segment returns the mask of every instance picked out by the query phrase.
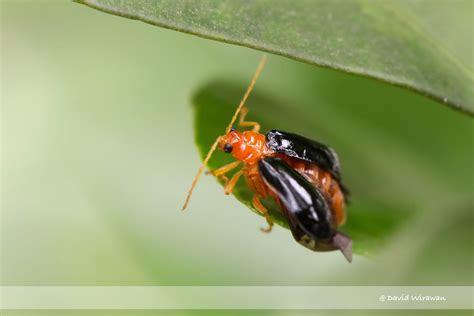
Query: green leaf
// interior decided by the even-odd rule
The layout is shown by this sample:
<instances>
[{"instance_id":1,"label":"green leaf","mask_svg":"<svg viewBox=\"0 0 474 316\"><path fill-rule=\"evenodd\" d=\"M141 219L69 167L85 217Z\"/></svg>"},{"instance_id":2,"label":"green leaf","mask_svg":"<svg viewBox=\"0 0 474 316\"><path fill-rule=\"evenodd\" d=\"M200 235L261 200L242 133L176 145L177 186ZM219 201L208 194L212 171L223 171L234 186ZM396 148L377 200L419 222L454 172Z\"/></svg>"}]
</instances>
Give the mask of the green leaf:
<instances>
[{"instance_id":1,"label":"green leaf","mask_svg":"<svg viewBox=\"0 0 474 316\"><path fill-rule=\"evenodd\" d=\"M416 1L387 0L383 1L357 0L301 0L297 1L281 0L258 0L245 2L230 0L164 0L158 1L136 0L77 0L99 10L163 27L229 43L246 46L313 64L373 78L415 91L470 115L474 114L474 84L472 50L470 45L472 37L472 4L469 0L447 1L426 0Z\"/></svg>"},{"instance_id":2,"label":"green leaf","mask_svg":"<svg viewBox=\"0 0 474 316\"><path fill-rule=\"evenodd\" d=\"M472 129L472 119L441 108L431 106L434 102L409 93L392 89L368 80L356 80L328 71L324 73L312 71L295 63L286 66L284 74L278 69L279 76L272 71L285 64L272 57L269 63L247 104L250 110L249 120L258 121L262 124L262 132L274 129L291 131L328 144L338 152L342 163L343 180L352 192L346 225L340 229L350 235L354 242L354 253L372 256L400 237L401 233L407 234L404 228L414 218L425 216L435 219L444 218L446 209L454 217L457 205L471 201L471 178L474 173L470 158L470 140L467 136ZM216 80L203 86L193 97L195 116L195 141L202 159L218 135L222 134L245 89L245 85L225 80ZM244 180L240 180L234 192L235 196L252 210L251 193ZM231 155L216 151L209 164L209 168L214 169L232 161ZM288 227L276 206L269 202L270 213L279 225ZM418 240L421 236L418 226L413 235L404 235L404 240ZM299 82L295 85L285 86L276 85L273 79L275 75L285 83ZM365 91L371 91L371 100L367 99ZM347 104L357 105L357 111ZM441 121L444 128L438 128Z\"/></svg>"}]
</instances>

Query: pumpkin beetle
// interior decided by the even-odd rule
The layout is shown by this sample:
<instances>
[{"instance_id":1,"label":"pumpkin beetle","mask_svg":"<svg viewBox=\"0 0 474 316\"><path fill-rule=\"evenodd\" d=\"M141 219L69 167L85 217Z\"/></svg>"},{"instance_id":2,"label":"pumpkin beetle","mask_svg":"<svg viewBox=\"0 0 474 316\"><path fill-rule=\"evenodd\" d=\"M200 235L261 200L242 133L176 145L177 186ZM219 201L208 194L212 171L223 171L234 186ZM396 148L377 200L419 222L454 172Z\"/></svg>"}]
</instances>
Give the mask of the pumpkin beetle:
<instances>
[{"instance_id":1,"label":"pumpkin beetle","mask_svg":"<svg viewBox=\"0 0 474 316\"><path fill-rule=\"evenodd\" d=\"M229 124L224 135L218 137L207 154L193 181L182 210L186 208L197 181L204 170L213 152L218 148L231 155L237 160L208 173L225 180L224 190L225 194L230 194L241 176L244 176L250 189L254 193L252 201L254 208L264 216L269 226L261 231L268 232L272 229L273 221L261 200L269 197L274 199L287 221L293 236L297 242L314 251L329 251L339 249L348 261L352 262L352 240L347 236L336 229L345 222L345 203L349 194L347 189L342 185L339 158L334 150L320 143L298 135L278 130L272 130L265 134L260 134L260 123L245 120L248 110L244 105L258 78L266 62L265 54L259 64L253 78ZM241 132L232 127L240 113L238 127L250 127L253 129ZM225 175L242 164L244 166L229 179Z\"/></svg>"}]
</instances>

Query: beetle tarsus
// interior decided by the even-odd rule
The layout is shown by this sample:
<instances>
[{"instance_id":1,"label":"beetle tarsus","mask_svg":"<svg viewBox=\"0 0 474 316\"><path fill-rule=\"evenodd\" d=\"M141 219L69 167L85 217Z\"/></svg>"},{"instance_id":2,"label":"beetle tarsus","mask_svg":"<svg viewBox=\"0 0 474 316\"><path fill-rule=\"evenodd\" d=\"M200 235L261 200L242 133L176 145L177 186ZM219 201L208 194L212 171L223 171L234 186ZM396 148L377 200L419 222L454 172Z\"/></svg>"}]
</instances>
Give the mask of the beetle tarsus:
<instances>
[{"instance_id":1,"label":"beetle tarsus","mask_svg":"<svg viewBox=\"0 0 474 316\"><path fill-rule=\"evenodd\" d=\"M272 230L273 224L270 225L270 223L267 228L265 228L261 227L260 230L264 233L270 233Z\"/></svg>"},{"instance_id":2,"label":"beetle tarsus","mask_svg":"<svg viewBox=\"0 0 474 316\"><path fill-rule=\"evenodd\" d=\"M239 125L239 126L244 127L250 127L254 128L251 130L258 133L259 132L261 127L259 123L258 122L250 121L245 121L246 116L248 113L248 108L244 107L243 107L240 114Z\"/></svg>"},{"instance_id":3,"label":"beetle tarsus","mask_svg":"<svg viewBox=\"0 0 474 316\"><path fill-rule=\"evenodd\" d=\"M259 197L257 195L253 195L252 203L255 209L261 213L265 218L268 224L268 228L260 228L261 231L265 233L270 233L272 230L273 225L273 221L270 216L267 209L265 207L261 202Z\"/></svg>"}]
</instances>

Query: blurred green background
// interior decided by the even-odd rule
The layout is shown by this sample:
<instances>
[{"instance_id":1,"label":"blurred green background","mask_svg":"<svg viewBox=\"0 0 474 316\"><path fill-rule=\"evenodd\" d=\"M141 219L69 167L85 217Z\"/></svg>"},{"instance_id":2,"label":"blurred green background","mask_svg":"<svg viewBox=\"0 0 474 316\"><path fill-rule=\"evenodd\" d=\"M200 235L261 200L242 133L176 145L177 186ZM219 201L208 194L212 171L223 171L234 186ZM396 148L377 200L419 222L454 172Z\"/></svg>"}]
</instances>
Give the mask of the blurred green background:
<instances>
[{"instance_id":1,"label":"blurred green background","mask_svg":"<svg viewBox=\"0 0 474 316\"><path fill-rule=\"evenodd\" d=\"M293 95L307 103L317 104L309 114L322 125L315 133L340 152L345 178L353 190L356 203L359 195L367 204L387 201L417 215L390 237L383 252L370 259L358 256L348 265L339 253L315 254L296 244L287 230L277 227L269 236L260 232L263 221L232 197L225 196L214 178L203 177L186 212L179 211L190 183L200 163L194 142L191 97L196 90L219 77L246 85L260 56L260 52L194 37L102 13L68 1L1 1L2 167L1 192L1 285L423 285L472 285L473 129L472 119L410 92L374 81L307 65L272 55L257 87L285 105L289 115L302 115ZM288 122L280 121L282 130Z\"/></svg>"}]
</instances>

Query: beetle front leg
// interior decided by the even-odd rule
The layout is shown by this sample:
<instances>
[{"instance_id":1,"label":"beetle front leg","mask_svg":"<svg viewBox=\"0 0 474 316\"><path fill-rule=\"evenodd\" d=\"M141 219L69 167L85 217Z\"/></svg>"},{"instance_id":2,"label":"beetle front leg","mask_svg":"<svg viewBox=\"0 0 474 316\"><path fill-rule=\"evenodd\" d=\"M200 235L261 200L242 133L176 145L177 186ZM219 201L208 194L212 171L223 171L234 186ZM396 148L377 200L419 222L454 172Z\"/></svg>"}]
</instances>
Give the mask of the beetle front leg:
<instances>
[{"instance_id":1,"label":"beetle front leg","mask_svg":"<svg viewBox=\"0 0 474 316\"><path fill-rule=\"evenodd\" d=\"M260 128L260 124L257 122L249 121L245 121L245 118L248 113L248 108L244 107L243 107L241 111L240 117L239 120L239 126L244 127L253 127L253 131L255 132L259 132L261 127Z\"/></svg>"},{"instance_id":2,"label":"beetle front leg","mask_svg":"<svg viewBox=\"0 0 474 316\"><path fill-rule=\"evenodd\" d=\"M273 222L270 216L268 211L265 207L261 202L259 197L255 194L253 197L252 202L253 206L264 216L268 224L268 227L266 228L261 228L261 231L267 233L271 232L272 230Z\"/></svg>"},{"instance_id":3,"label":"beetle front leg","mask_svg":"<svg viewBox=\"0 0 474 316\"><path fill-rule=\"evenodd\" d=\"M241 162L239 161L234 161L234 162L227 164L215 170L209 171L208 173L214 176L215 176L219 177L236 168Z\"/></svg>"},{"instance_id":4,"label":"beetle front leg","mask_svg":"<svg viewBox=\"0 0 474 316\"><path fill-rule=\"evenodd\" d=\"M231 163L230 163L212 171L209 171L208 173L220 178L220 179L224 180L224 193L227 195L231 194L238 180L243 173L243 169L234 174L230 180L225 176L225 174L234 169L242 162L238 161L235 161Z\"/></svg>"}]
</instances>

